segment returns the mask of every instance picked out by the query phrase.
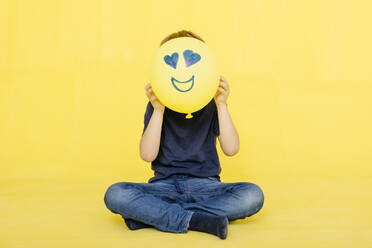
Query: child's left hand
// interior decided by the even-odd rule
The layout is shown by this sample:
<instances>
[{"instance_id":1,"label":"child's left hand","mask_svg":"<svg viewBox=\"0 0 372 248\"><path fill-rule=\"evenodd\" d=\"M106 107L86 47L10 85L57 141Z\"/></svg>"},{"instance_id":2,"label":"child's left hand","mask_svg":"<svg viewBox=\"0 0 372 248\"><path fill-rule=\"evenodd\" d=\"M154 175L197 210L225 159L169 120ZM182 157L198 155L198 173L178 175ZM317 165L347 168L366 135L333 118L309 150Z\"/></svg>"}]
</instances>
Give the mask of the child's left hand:
<instances>
[{"instance_id":1,"label":"child's left hand","mask_svg":"<svg viewBox=\"0 0 372 248\"><path fill-rule=\"evenodd\" d=\"M229 86L226 80L223 76L220 76L220 79L219 86L216 93L214 97L215 103L216 101L217 106L221 104L225 104L227 103L227 99L230 92Z\"/></svg>"}]
</instances>

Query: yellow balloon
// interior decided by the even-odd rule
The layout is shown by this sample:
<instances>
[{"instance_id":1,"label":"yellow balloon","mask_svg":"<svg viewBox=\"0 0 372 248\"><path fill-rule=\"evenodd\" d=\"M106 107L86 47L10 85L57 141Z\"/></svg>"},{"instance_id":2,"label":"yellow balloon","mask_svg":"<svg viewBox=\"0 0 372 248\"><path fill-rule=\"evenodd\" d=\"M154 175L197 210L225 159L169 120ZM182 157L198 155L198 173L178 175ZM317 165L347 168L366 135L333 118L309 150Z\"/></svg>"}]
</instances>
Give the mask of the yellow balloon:
<instances>
[{"instance_id":1,"label":"yellow balloon","mask_svg":"<svg viewBox=\"0 0 372 248\"><path fill-rule=\"evenodd\" d=\"M189 114L185 118L192 118L191 113L199 110L206 106L214 96L218 88L219 82L219 72L216 58L212 52L205 43L197 39L189 37L183 37L170 40L163 44L156 52L153 58L150 71L150 80L154 93L165 106L177 112Z\"/></svg>"}]
</instances>

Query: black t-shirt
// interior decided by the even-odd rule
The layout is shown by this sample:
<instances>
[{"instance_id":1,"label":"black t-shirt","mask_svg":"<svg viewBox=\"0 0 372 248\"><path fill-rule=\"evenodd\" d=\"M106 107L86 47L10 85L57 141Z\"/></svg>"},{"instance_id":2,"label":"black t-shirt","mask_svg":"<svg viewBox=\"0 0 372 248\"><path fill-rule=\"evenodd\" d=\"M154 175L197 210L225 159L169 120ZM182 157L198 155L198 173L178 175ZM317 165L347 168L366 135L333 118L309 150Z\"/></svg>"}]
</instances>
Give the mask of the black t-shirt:
<instances>
[{"instance_id":1,"label":"black t-shirt","mask_svg":"<svg viewBox=\"0 0 372 248\"><path fill-rule=\"evenodd\" d=\"M168 177L174 174L184 174L199 177L216 177L220 182L220 176L221 168L216 148L216 139L219 134L219 128L217 108L214 98L202 109L192 113L193 118L185 119L186 114L177 112L165 107L161 135L160 145L157 158L151 163L151 167L154 172L154 176L148 180L149 183ZM144 123L143 134L149 122L153 112L153 106L149 100L144 117Z\"/></svg>"}]
</instances>

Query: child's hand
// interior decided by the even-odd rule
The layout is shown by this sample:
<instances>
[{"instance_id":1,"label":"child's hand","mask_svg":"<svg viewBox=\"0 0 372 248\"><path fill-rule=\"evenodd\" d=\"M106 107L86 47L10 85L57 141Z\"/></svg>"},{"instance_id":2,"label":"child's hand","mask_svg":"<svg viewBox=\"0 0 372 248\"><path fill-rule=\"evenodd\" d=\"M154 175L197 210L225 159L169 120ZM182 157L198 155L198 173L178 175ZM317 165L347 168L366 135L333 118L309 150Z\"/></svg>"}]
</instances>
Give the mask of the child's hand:
<instances>
[{"instance_id":1,"label":"child's hand","mask_svg":"<svg viewBox=\"0 0 372 248\"><path fill-rule=\"evenodd\" d=\"M164 106L159 100L156 96L152 89L151 85L150 83L145 86L146 94L154 109L154 110L157 109L163 111L165 107Z\"/></svg>"},{"instance_id":2,"label":"child's hand","mask_svg":"<svg viewBox=\"0 0 372 248\"><path fill-rule=\"evenodd\" d=\"M227 102L227 98L230 92L229 86L226 80L223 76L220 76L220 79L219 86L216 93L214 97L215 103L216 101L217 106L221 104L226 104Z\"/></svg>"}]
</instances>

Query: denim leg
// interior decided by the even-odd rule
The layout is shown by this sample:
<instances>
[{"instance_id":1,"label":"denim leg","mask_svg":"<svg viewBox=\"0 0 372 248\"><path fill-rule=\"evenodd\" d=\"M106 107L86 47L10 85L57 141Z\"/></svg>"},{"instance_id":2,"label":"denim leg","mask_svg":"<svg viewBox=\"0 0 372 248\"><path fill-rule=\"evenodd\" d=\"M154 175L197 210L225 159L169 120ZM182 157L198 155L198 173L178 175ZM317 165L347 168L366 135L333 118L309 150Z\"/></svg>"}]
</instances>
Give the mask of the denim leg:
<instances>
[{"instance_id":1,"label":"denim leg","mask_svg":"<svg viewBox=\"0 0 372 248\"><path fill-rule=\"evenodd\" d=\"M111 185L107 190L104 199L107 208L114 213L120 214L124 218L133 219L152 226L162 231L178 233L186 233L188 229L188 224L191 218L193 211L183 209L177 202L177 192L173 192L171 185L160 183L141 183L121 182ZM173 203L162 199L164 198L175 201Z\"/></svg>"},{"instance_id":2,"label":"denim leg","mask_svg":"<svg viewBox=\"0 0 372 248\"><path fill-rule=\"evenodd\" d=\"M193 202L183 204L183 208L186 210L190 210L196 212L200 212L206 214L227 216L229 220L243 219L257 213L262 208L264 201L264 195L261 189L258 185L248 182L224 183L216 181L214 182L206 181L200 191L194 187L191 192L189 192Z\"/></svg>"}]
</instances>

